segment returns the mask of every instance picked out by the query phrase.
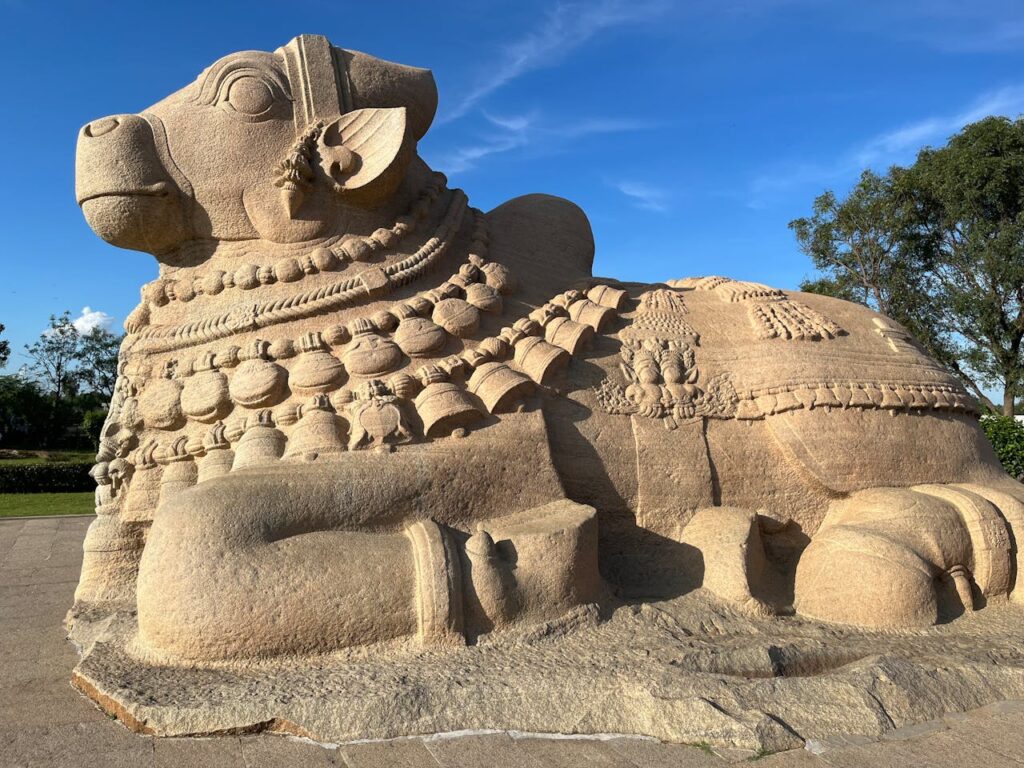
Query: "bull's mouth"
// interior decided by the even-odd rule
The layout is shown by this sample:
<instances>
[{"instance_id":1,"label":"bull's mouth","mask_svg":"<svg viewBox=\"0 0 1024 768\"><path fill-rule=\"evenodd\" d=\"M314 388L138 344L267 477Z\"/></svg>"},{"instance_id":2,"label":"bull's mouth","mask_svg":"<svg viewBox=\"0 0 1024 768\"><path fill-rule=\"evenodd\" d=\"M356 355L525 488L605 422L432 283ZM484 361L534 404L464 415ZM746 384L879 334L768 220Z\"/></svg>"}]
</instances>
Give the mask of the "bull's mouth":
<instances>
[{"instance_id":1,"label":"bull's mouth","mask_svg":"<svg viewBox=\"0 0 1024 768\"><path fill-rule=\"evenodd\" d=\"M161 181L143 187L125 190L115 190L96 192L87 194L78 199L78 203L81 207L87 201L99 198L165 197L172 193L173 187L171 183L165 181Z\"/></svg>"},{"instance_id":2,"label":"bull's mouth","mask_svg":"<svg viewBox=\"0 0 1024 768\"><path fill-rule=\"evenodd\" d=\"M172 182L163 181L129 188L86 192L78 202L89 226L103 239L116 246L159 254L167 252L178 244L186 237L188 229L182 197Z\"/></svg>"}]
</instances>

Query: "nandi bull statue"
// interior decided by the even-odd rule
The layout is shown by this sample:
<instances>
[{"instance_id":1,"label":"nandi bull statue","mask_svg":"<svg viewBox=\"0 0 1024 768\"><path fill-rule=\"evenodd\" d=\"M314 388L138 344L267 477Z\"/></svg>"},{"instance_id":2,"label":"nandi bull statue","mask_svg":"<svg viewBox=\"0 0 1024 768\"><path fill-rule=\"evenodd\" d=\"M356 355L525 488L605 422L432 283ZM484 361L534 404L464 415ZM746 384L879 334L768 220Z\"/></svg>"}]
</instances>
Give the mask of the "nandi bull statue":
<instances>
[{"instance_id":1,"label":"nandi bull statue","mask_svg":"<svg viewBox=\"0 0 1024 768\"><path fill-rule=\"evenodd\" d=\"M585 214L564 199L529 194L482 213L416 154L435 112L437 94L431 73L332 46L323 36L300 36L273 52L244 51L221 58L186 87L143 112L93 120L78 135L76 195L91 229L113 245L153 253L161 267L127 320L116 388L95 468L98 516L89 529L71 626L107 616L133 615L129 654L147 664L198 667L375 648L463 648L631 596L673 596L701 587L745 615L793 614L822 622L880 628L924 627L1011 595L1019 576L1014 534L1024 529L1024 489L1004 474L979 428L975 401L893 321L852 303L712 275L639 286L591 276L594 243ZM99 681L82 678L79 685L102 699Z\"/></svg>"}]
</instances>

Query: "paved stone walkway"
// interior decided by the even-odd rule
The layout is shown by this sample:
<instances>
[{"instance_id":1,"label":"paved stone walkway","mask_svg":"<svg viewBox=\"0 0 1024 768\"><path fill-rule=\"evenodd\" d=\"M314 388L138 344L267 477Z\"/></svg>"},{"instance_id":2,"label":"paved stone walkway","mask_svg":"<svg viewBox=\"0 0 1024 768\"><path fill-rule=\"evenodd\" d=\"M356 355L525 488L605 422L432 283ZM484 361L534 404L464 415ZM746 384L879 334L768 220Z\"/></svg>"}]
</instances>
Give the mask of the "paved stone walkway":
<instances>
[{"instance_id":1,"label":"paved stone walkway","mask_svg":"<svg viewBox=\"0 0 1024 768\"><path fill-rule=\"evenodd\" d=\"M852 768L999 768L1024 765L1024 702L1007 702L893 732L879 742L853 736L808 744L806 749L764 756L698 746L670 745L639 738L582 739L511 733L457 734L330 747L272 735L191 739L158 739L136 735L112 720L74 690L67 681L77 658L62 629L62 619L71 602L81 560L81 543L90 518L0 519L0 767L93 768L206 768L255 768L321 766L352 768L577 768L684 768L748 763L762 768L791 767Z\"/></svg>"}]
</instances>

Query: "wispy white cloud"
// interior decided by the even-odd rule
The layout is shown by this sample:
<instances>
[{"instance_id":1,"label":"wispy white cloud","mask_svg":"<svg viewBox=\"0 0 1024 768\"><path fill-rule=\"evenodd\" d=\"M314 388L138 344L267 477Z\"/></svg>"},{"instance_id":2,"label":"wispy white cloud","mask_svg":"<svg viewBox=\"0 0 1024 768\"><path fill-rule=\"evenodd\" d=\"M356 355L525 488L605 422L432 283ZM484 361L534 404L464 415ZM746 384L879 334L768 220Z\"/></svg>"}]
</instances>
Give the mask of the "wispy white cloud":
<instances>
[{"instance_id":1,"label":"wispy white cloud","mask_svg":"<svg viewBox=\"0 0 1024 768\"><path fill-rule=\"evenodd\" d=\"M495 61L480 70L485 73L454 105L450 110L439 115L438 124L448 123L465 115L496 90L527 73L554 65L603 31L628 24L647 22L659 17L669 5L665 0L591 0L587 2L559 3L545 14L542 22L525 36L506 45L495 54Z\"/></svg>"},{"instance_id":2,"label":"wispy white cloud","mask_svg":"<svg viewBox=\"0 0 1024 768\"><path fill-rule=\"evenodd\" d=\"M635 119L605 118L561 118L549 117L537 110L518 115L497 115L486 111L482 113L490 127L489 131L476 141L442 153L436 159L437 166L452 175L472 169L487 157L520 149L538 153L551 153L565 147L568 142L598 135L630 132L652 128L657 123Z\"/></svg>"},{"instance_id":3,"label":"wispy white cloud","mask_svg":"<svg viewBox=\"0 0 1024 768\"><path fill-rule=\"evenodd\" d=\"M501 128L512 133L523 133L536 123L538 116L538 112L532 112L527 114L510 116L501 116L485 111L484 110L483 114L487 121L496 127Z\"/></svg>"},{"instance_id":4,"label":"wispy white cloud","mask_svg":"<svg viewBox=\"0 0 1024 768\"><path fill-rule=\"evenodd\" d=\"M871 166L881 162L895 162L931 142L944 140L964 126L990 115L1006 115L1014 117L1024 112L1024 84L1002 88L985 94L968 107L953 115L932 117L911 123L872 138L857 150L854 157L860 166Z\"/></svg>"},{"instance_id":5,"label":"wispy white cloud","mask_svg":"<svg viewBox=\"0 0 1024 768\"><path fill-rule=\"evenodd\" d=\"M114 318L108 314L98 310L93 310L90 306L85 306L78 317L71 322L79 333L84 335L98 328L105 330L109 330L112 326L114 322Z\"/></svg>"},{"instance_id":6,"label":"wispy white cloud","mask_svg":"<svg viewBox=\"0 0 1024 768\"><path fill-rule=\"evenodd\" d=\"M651 129L657 127L658 123L654 121L623 118L585 118L571 120L553 131L561 138L572 139L593 135L631 132Z\"/></svg>"},{"instance_id":7,"label":"wispy white cloud","mask_svg":"<svg viewBox=\"0 0 1024 768\"><path fill-rule=\"evenodd\" d=\"M622 180L611 183L615 188L629 199L638 208L659 213L663 213L669 210L667 191L647 183L626 180Z\"/></svg>"},{"instance_id":8,"label":"wispy white cloud","mask_svg":"<svg viewBox=\"0 0 1024 768\"><path fill-rule=\"evenodd\" d=\"M485 158L492 155L504 153L523 146L525 142L515 135L508 135L488 139L484 139L477 143L463 146L442 154L437 162L437 166L444 169L447 174L452 175L467 171L475 167Z\"/></svg>"},{"instance_id":9,"label":"wispy white cloud","mask_svg":"<svg viewBox=\"0 0 1024 768\"><path fill-rule=\"evenodd\" d=\"M793 189L813 184L820 185L831 184L854 176L866 168L882 169L893 164L911 162L919 149L927 145L942 143L964 126L990 115L1004 115L1016 117L1024 112L1024 85L1013 85L983 94L969 105L955 113L924 118L879 134L839 152L836 159L830 162L787 162L779 163L754 177L750 183L748 206L752 208L765 208L773 197Z\"/></svg>"}]
</instances>

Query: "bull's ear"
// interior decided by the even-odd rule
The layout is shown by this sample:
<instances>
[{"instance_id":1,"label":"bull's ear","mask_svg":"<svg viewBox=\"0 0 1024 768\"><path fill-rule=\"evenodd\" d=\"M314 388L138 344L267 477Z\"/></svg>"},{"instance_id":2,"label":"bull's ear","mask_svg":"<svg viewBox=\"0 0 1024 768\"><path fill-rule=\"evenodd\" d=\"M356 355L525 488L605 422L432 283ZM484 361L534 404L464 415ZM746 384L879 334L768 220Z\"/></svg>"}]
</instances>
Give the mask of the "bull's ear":
<instances>
[{"instance_id":1,"label":"bull's ear","mask_svg":"<svg viewBox=\"0 0 1024 768\"><path fill-rule=\"evenodd\" d=\"M374 206L386 200L397 188L401 182L408 164L414 153L415 141L407 125L406 108L362 108L345 114L326 125L321 134L318 148L322 170L334 183L335 189L346 201L365 206Z\"/></svg>"}]
</instances>

